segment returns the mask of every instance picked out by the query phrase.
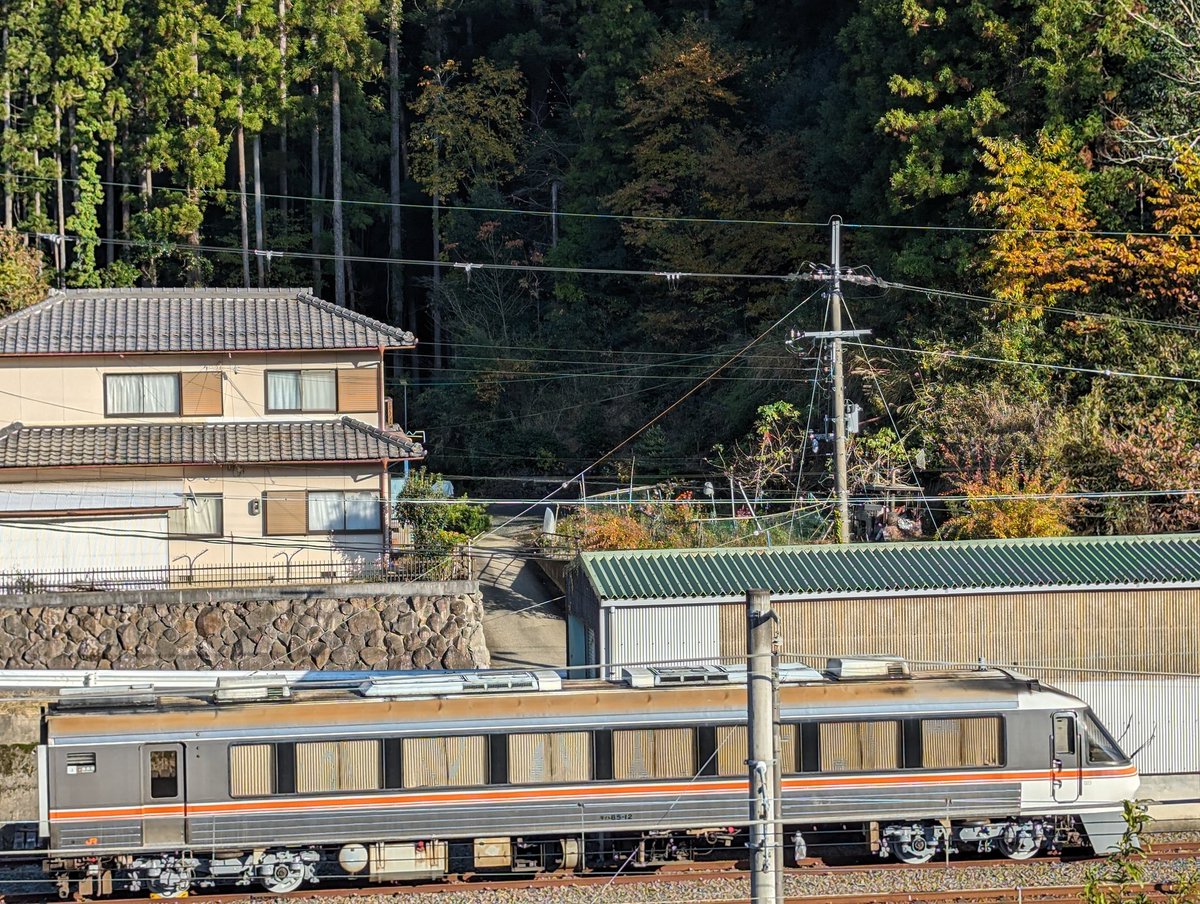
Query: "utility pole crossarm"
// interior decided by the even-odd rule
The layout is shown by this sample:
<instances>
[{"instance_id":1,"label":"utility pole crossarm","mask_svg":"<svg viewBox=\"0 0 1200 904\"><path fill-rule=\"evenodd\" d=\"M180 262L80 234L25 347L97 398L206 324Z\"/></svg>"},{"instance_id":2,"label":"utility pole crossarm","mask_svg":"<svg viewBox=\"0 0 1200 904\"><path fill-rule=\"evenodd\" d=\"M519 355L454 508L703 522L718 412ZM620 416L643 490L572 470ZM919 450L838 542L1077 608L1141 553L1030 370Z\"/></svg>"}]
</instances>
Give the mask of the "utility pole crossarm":
<instances>
[{"instance_id":1,"label":"utility pole crossarm","mask_svg":"<svg viewBox=\"0 0 1200 904\"><path fill-rule=\"evenodd\" d=\"M817 339L847 339L870 335L872 330L841 330L839 331L828 331L806 332L800 334L800 338Z\"/></svg>"},{"instance_id":2,"label":"utility pole crossarm","mask_svg":"<svg viewBox=\"0 0 1200 904\"><path fill-rule=\"evenodd\" d=\"M897 288L901 285L877 277L854 273L843 272L839 274L840 281L856 284L886 288ZM816 282L828 283L833 277L831 269L824 265L820 265L810 272L797 272L789 274L786 278L793 281Z\"/></svg>"}]
</instances>

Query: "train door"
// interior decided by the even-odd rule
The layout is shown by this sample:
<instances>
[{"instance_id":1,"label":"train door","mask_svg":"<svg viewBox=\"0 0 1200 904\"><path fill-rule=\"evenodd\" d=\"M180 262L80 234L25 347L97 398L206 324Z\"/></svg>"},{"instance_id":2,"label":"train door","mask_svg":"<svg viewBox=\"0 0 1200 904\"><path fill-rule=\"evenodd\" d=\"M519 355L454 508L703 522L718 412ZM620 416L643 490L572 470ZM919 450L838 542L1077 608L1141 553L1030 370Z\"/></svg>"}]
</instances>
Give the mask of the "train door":
<instances>
[{"instance_id":1,"label":"train door","mask_svg":"<svg viewBox=\"0 0 1200 904\"><path fill-rule=\"evenodd\" d=\"M1053 799L1059 802L1072 802L1078 799L1082 791L1082 754L1077 716L1073 711L1055 712L1053 716L1051 739L1051 774Z\"/></svg>"},{"instance_id":2,"label":"train door","mask_svg":"<svg viewBox=\"0 0 1200 904\"><path fill-rule=\"evenodd\" d=\"M141 752L143 819L143 844L156 847L181 846L185 845L185 795L183 746L179 744L142 745Z\"/></svg>"}]
</instances>

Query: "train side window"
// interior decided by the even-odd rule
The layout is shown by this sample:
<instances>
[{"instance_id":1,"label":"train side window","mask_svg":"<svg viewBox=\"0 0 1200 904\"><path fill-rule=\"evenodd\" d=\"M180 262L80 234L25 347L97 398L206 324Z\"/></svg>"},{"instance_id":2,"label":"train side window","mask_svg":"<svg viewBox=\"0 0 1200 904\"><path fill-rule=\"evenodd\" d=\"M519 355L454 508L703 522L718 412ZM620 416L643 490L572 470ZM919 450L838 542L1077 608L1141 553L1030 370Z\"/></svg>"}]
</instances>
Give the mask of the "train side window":
<instances>
[{"instance_id":1,"label":"train side window","mask_svg":"<svg viewBox=\"0 0 1200 904\"><path fill-rule=\"evenodd\" d=\"M233 745L229 750L230 796L235 798L267 796L274 793L274 768L273 745L269 744Z\"/></svg>"},{"instance_id":2,"label":"train side window","mask_svg":"<svg viewBox=\"0 0 1200 904\"><path fill-rule=\"evenodd\" d=\"M177 750L153 750L149 752L150 762L150 795L152 799L173 798L178 795L178 763Z\"/></svg>"},{"instance_id":3,"label":"train side window","mask_svg":"<svg viewBox=\"0 0 1200 904\"><path fill-rule=\"evenodd\" d=\"M631 779L689 778L695 775L694 730L690 728L660 728L652 729L617 730L613 731L613 777L618 780Z\"/></svg>"},{"instance_id":4,"label":"train side window","mask_svg":"<svg viewBox=\"0 0 1200 904\"><path fill-rule=\"evenodd\" d=\"M592 743L594 756L593 777L597 781L613 779L613 751L612 730L602 729L593 732L593 739Z\"/></svg>"},{"instance_id":5,"label":"train side window","mask_svg":"<svg viewBox=\"0 0 1200 904\"><path fill-rule=\"evenodd\" d=\"M1003 765L1001 723L999 716L921 720L921 733L922 767L927 768L993 767Z\"/></svg>"},{"instance_id":6,"label":"train side window","mask_svg":"<svg viewBox=\"0 0 1200 904\"><path fill-rule=\"evenodd\" d=\"M386 738L384 742L384 788L391 789L398 789L403 787L402 780L402 744L400 738Z\"/></svg>"},{"instance_id":7,"label":"train side window","mask_svg":"<svg viewBox=\"0 0 1200 904\"><path fill-rule=\"evenodd\" d=\"M342 741L304 742L296 744L296 790L300 793L319 793L335 791L375 790L381 788L381 746L379 740L348 740Z\"/></svg>"},{"instance_id":8,"label":"train side window","mask_svg":"<svg viewBox=\"0 0 1200 904\"><path fill-rule=\"evenodd\" d=\"M723 776L743 776L747 774L748 745L746 725L735 725L733 726L720 726L716 728L717 774ZM797 771L799 751L799 732L797 724L781 724L780 729L780 759L785 773L793 773Z\"/></svg>"},{"instance_id":9,"label":"train side window","mask_svg":"<svg viewBox=\"0 0 1200 904\"><path fill-rule=\"evenodd\" d=\"M275 789L277 794L296 794L296 742L278 742L274 749L275 769Z\"/></svg>"},{"instance_id":10,"label":"train side window","mask_svg":"<svg viewBox=\"0 0 1200 904\"><path fill-rule=\"evenodd\" d=\"M821 772L853 772L894 770L900 767L900 723L896 721L858 721L854 722L821 722L819 728L820 768Z\"/></svg>"},{"instance_id":11,"label":"train side window","mask_svg":"<svg viewBox=\"0 0 1200 904\"><path fill-rule=\"evenodd\" d=\"M1088 762L1094 764L1114 764L1123 762L1125 757L1121 750L1119 745L1091 712L1084 715L1084 723L1086 732L1087 752Z\"/></svg>"},{"instance_id":12,"label":"train side window","mask_svg":"<svg viewBox=\"0 0 1200 904\"><path fill-rule=\"evenodd\" d=\"M591 737L588 731L517 734L508 736L509 781L513 784L531 784L577 782L588 781L591 777Z\"/></svg>"},{"instance_id":13,"label":"train side window","mask_svg":"<svg viewBox=\"0 0 1200 904\"><path fill-rule=\"evenodd\" d=\"M66 774L71 775L79 775L94 774L96 770L96 754L92 752L76 752L66 754Z\"/></svg>"},{"instance_id":14,"label":"train side window","mask_svg":"<svg viewBox=\"0 0 1200 904\"><path fill-rule=\"evenodd\" d=\"M814 722L806 722L799 725L800 740L798 754L798 768L800 773L814 773L820 771L819 739L819 724Z\"/></svg>"},{"instance_id":15,"label":"train side window","mask_svg":"<svg viewBox=\"0 0 1200 904\"><path fill-rule=\"evenodd\" d=\"M1054 719L1053 728L1054 747L1055 755L1074 755L1076 751L1076 742L1075 721L1073 715L1055 715Z\"/></svg>"},{"instance_id":16,"label":"train side window","mask_svg":"<svg viewBox=\"0 0 1200 904\"><path fill-rule=\"evenodd\" d=\"M403 745L403 782L405 788L478 786L487 784L488 748L486 735L466 736L405 738Z\"/></svg>"}]
</instances>

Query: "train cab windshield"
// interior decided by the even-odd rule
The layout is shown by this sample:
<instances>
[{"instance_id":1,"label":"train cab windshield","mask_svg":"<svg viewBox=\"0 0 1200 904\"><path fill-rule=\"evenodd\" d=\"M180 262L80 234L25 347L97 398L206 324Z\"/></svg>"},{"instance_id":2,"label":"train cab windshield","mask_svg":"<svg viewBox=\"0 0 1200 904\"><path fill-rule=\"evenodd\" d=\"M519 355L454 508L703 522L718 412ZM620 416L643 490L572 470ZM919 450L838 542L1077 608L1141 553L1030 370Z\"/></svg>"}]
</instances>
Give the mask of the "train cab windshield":
<instances>
[{"instance_id":1,"label":"train cab windshield","mask_svg":"<svg viewBox=\"0 0 1200 904\"><path fill-rule=\"evenodd\" d=\"M1086 730L1086 742L1088 761L1094 764L1113 764L1126 762L1128 758L1123 753L1117 743L1090 711L1084 714L1084 722Z\"/></svg>"}]
</instances>

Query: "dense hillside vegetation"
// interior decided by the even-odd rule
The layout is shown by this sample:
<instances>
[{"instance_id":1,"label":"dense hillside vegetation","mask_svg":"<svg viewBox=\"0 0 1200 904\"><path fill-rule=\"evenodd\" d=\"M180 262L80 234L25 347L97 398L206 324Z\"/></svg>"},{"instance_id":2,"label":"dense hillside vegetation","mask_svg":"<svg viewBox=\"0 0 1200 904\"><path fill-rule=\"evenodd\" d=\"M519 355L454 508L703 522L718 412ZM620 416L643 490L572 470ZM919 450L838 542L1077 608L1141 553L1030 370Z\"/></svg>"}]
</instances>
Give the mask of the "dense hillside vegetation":
<instances>
[{"instance_id":1,"label":"dense hillside vegetation","mask_svg":"<svg viewBox=\"0 0 1200 904\"><path fill-rule=\"evenodd\" d=\"M409 425L428 429L434 466L454 475L530 478L524 483L476 483L488 495L548 488L615 446L810 294L813 283L774 279L827 259L830 215L846 218L844 262L914 288L847 287L848 312L881 348L850 353L852 393L865 407L854 471L863 482L921 450L930 491L1024 498L972 506L951 528L962 535L1200 528L1200 432L1197 410L1200 314L1200 11L1195 0L705 0L12 0L3 9L2 222L33 241L61 285L311 285L328 298L414 329L423 345L405 366ZM762 488L792 497L807 425L822 431L826 386L809 347L785 350L786 329L820 328L825 305L816 297L590 476L589 490L631 476L719 474L721 462L758 475ZM0 276L9 305L30 295L11 236ZM808 453L800 491L824 492L828 458Z\"/></svg>"}]
</instances>

